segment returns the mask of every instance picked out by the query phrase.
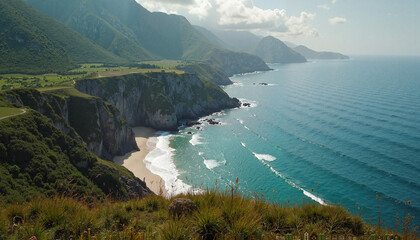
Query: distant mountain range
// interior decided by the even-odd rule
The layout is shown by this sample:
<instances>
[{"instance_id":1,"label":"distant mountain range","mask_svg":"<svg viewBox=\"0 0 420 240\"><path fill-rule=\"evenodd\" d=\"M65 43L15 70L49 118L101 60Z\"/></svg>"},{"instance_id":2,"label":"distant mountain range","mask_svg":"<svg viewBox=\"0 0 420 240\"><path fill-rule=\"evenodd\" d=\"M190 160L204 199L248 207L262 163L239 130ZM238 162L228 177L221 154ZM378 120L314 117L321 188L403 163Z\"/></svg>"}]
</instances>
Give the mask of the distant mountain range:
<instances>
[{"instance_id":1,"label":"distant mountain range","mask_svg":"<svg viewBox=\"0 0 420 240\"><path fill-rule=\"evenodd\" d=\"M349 57L345 55L339 53L331 52L322 51L324 52L318 52L308 48L308 47L301 45L293 48L293 50L299 53L304 56L308 59L349 59Z\"/></svg>"},{"instance_id":2,"label":"distant mountain range","mask_svg":"<svg viewBox=\"0 0 420 240\"><path fill-rule=\"evenodd\" d=\"M192 25L182 16L155 12L151 13L134 0L26 0L26 4L23 0L0 0L0 27L0 73L25 73L62 72L72 68L81 63L114 63L119 64L149 60L172 59L211 64L214 68L222 70L229 76L240 73L269 70L265 62L289 63L307 61L303 58L343 59L347 57L338 53L322 52L316 52L301 46L291 49L278 39L271 37L264 38L245 31L210 31L204 28Z\"/></svg>"},{"instance_id":3,"label":"distant mountain range","mask_svg":"<svg viewBox=\"0 0 420 240\"><path fill-rule=\"evenodd\" d=\"M250 54L251 53L262 58L265 62L272 63L297 63L306 62L305 57L291 49L285 44L280 40L271 36L269 36L262 39L257 45L257 46L250 50Z\"/></svg>"},{"instance_id":4,"label":"distant mountain range","mask_svg":"<svg viewBox=\"0 0 420 240\"><path fill-rule=\"evenodd\" d=\"M300 55L308 59L348 59L348 56L339 53L331 52L318 52L301 45L299 46L291 42L285 41L281 43L279 39L269 36L265 38L246 31L224 31L216 30L210 31L201 27L195 27L214 44L231 50L251 53L261 57L267 62L278 62L282 63L293 62L302 62L302 58L296 56ZM258 47L260 54L256 54L256 50Z\"/></svg>"},{"instance_id":5,"label":"distant mountain range","mask_svg":"<svg viewBox=\"0 0 420 240\"><path fill-rule=\"evenodd\" d=\"M70 1L56 0L27 0L28 3L42 12L54 18L70 27L108 51L125 59L133 61L156 59L173 59L191 61L197 61L210 63L223 70L229 75L260 70L269 70L267 66L260 58L247 54L241 54L221 48L221 46L213 43L191 25L184 17L177 15L168 15L164 13L151 13L134 0L74 0ZM239 62L234 62L239 58L243 60Z\"/></svg>"}]
</instances>

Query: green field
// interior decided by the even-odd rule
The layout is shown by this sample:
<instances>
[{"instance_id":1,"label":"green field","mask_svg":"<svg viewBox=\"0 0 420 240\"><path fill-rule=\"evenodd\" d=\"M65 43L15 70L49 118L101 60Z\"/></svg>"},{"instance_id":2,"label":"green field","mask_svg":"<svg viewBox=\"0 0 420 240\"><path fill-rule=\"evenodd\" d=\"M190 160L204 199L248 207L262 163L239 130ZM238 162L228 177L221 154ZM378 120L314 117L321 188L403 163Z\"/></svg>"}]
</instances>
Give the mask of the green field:
<instances>
[{"instance_id":1,"label":"green field","mask_svg":"<svg viewBox=\"0 0 420 240\"><path fill-rule=\"evenodd\" d=\"M5 90L10 89L27 87L28 88L36 88L51 87L62 84L66 82L70 82L70 83L74 80L82 79L91 76L91 74L85 74L68 75L48 74L37 75L21 74L4 74L0 75L0 90Z\"/></svg>"},{"instance_id":2,"label":"green field","mask_svg":"<svg viewBox=\"0 0 420 240\"><path fill-rule=\"evenodd\" d=\"M184 71L173 69L173 67L182 63L180 61L168 60L161 60L163 61L145 62L144 63L156 66L158 68L142 68L123 66L105 66L102 64L97 63L87 64L81 64L79 68L74 69L69 72L69 75L49 74L34 75L26 74L0 74L0 90L3 90L19 88L37 88L42 91L44 88L51 89L66 87L72 87L75 81L82 79L98 77L103 77L118 76L133 73L167 72L174 72L178 74L184 73Z\"/></svg>"},{"instance_id":3,"label":"green field","mask_svg":"<svg viewBox=\"0 0 420 240\"><path fill-rule=\"evenodd\" d=\"M146 61L140 62L146 64L155 65L162 68L169 69L174 68L179 65L184 64L186 63L184 61L176 60L161 60L159 61Z\"/></svg>"},{"instance_id":4,"label":"green field","mask_svg":"<svg viewBox=\"0 0 420 240\"><path fill-rule=\"evenodd\" d=\"M14 108L0 107L0 118L6 117L12 115L18 114L22 112L22 110L18 108Z\"/></svg>"}]
</instances>

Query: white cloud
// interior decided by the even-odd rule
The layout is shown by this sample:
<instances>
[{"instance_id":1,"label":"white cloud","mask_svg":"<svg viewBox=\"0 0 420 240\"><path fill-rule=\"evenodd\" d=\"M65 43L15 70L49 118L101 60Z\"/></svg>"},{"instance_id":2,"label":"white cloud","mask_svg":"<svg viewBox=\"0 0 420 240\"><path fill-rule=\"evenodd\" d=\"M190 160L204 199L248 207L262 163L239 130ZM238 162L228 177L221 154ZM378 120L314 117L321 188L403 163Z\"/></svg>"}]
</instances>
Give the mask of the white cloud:
<instances>
[{"instance_id":1,"label":"white cloud","mask_svg":"<svg viewBox=\"0 0 420 240\"><path fill-rule=\"evenodd\" d=\"M301 12L299 16L288 16L286 10L282 9L263 9L255 6L251 0L136 0L150 11L162 11L168 13L170 8L172 14L174 12L184 15L195 24L204 25L226 29L235 30L246 30L256 32L264 35L269 34L278 36L283 35L295 36L299 35L308 36L318 36L317 30L310 26L310 22L314 19L316 15L312 13Z\"/></svg>"},{"instance_id":2,"label":"white cloud","mask_svg":"<svg viewBox=\"0 0 420 240\"><path fill-rule=\"evenodd\" d=\"M322 9L329 10L330 10L330 7L324 4L325 5L318 5L317 7Z\"/></svg>"},{"instance_id":3,"label":"white cloud","mask_svg":"<svg viewBox=\"0 0 420 240\"><path fill-rule=\"evenodd\" d=\"M332 2L334 5L337 1L338 0L332 0Z\"/></svg>"},{"instance_id":4,"label":"white cloud","mask_svg":"<svg viewBox=\"0 0 420 240\"><path fill-rule=\"evenodd\" d=\"M213 7L213 5L207 0L196 0L196 3L188 12L193 15L196 15L200 20L208 16L209 12Z\"/></svg>"},{"instance_id":5,"label":"white cloud","mask_svg":"<svg viewBox=\"0 0 420 240\"><path fill-rule=\"evenodd\" d=\"M343 24L347 22L347 19L340 17L333 17L335 18L331 18L328 20L330 24Z\"/></svg>"}]
</instances>

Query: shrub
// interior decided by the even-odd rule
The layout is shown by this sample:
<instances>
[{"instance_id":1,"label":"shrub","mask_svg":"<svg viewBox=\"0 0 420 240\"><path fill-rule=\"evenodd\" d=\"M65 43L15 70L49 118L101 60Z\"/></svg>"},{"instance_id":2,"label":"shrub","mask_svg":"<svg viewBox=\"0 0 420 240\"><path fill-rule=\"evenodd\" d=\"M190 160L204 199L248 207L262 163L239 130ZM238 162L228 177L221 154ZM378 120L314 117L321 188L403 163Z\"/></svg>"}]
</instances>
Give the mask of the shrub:
<instances>
[{"instance_id":1,"label":"shrub","mask_svg":"<svg viewBox=\"0 0 420 240\"><path fill-rule=\"evenodd\" d=\"M166 222L160 230L160 236L162 240L186 240L191 238L190 231L189 227L183 219L176 219L174 220L170 220Z\"/></svg>"},{"instance_id":2,"label":"shrub","mask_svg":"<svg viewBox=\"0 0 420 240\"><path fill-rule=\"evenodd\" d=\"M47 233L46 232L42 225L38 223L33 223L35 224L25 224L20 227L19 228L16 235L17 235L17 239L29 239L33 236L34 236L38 239L48 239Z\"/></svg>"},{"instance_id":3,"label":"shrub","mask_svg":"<svg viewBox=\"0 0 420 240\"><path fill-rule=\"evenodd\" d=\"M196 232L200 235L202 239L215 239L216 236L221 230L220 216L217 214L217 210L215 209L205 209L196 213L194 217L194 227L196 228Z\"/></svg>"}]
</instances>

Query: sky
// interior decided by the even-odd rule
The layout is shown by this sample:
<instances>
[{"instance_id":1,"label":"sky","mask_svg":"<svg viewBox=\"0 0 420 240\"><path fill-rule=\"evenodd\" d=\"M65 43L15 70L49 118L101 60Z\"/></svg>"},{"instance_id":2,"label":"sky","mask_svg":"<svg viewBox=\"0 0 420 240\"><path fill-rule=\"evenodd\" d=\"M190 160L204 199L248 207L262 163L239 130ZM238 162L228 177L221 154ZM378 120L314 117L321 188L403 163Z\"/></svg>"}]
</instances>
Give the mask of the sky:
<instances>
[{"instance_id":1,"label":"sky","mask_svg":"<svg viewBox=\"0 0 420 240\"><path fill-rule=\"evenodd\" d=\"M335 51L351 55L413 55L420 56L420 0L136 0L145 8L153 12L158 11L170 14L177 14L185 16L192 24L202 26L210 29L245 31L249 31L262 36L270 35L285 41L289 41L298 45L302 44L319 51Z\"/></svg>"}]
</instances>

